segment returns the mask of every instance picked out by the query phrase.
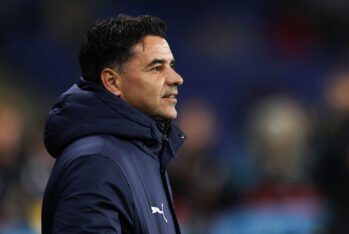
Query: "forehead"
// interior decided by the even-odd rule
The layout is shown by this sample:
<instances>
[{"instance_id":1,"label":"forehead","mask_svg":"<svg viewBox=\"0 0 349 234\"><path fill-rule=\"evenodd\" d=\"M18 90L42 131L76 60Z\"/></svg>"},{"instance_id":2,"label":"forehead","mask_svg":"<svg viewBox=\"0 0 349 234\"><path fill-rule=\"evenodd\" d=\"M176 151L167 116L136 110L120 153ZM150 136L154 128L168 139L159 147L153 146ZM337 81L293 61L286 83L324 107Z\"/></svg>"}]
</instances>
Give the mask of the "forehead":
<instances>
[{"instance_id":1,"label":"forehead","mask_svg":"<svg viewBox=\"0 0 349 234\"><path fill-rule=\"evenodd\" d=\"M146 36L144 39L134 46L133 52L134 54L133 58L140 61L141 62L147 62L154 59L163 59L171 61L173 57L171 50L167 41L163 38L156 36Z\"/></svg>"}]
</instances>

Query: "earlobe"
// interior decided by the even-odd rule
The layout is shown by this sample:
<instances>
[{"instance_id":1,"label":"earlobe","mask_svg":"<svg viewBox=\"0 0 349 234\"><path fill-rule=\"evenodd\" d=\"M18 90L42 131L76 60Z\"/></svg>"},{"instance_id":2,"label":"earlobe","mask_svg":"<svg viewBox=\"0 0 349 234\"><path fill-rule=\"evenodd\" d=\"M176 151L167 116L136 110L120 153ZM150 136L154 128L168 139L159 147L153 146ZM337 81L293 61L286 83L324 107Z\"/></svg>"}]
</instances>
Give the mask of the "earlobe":
<instances>
[{"instance_id":1,"label":"earlobe","mask_svg":"<svg viewBox=\"0 0 349 234\"><path fill-rule=\"evenodd\" d=\"M104 87L110 92L117 96L121 96L121 92L120 87L121 83L120 82L120 78L119 74L115 71L109 68L105 68L101 73L101 80Z\"/></svg>"}]
</instances>

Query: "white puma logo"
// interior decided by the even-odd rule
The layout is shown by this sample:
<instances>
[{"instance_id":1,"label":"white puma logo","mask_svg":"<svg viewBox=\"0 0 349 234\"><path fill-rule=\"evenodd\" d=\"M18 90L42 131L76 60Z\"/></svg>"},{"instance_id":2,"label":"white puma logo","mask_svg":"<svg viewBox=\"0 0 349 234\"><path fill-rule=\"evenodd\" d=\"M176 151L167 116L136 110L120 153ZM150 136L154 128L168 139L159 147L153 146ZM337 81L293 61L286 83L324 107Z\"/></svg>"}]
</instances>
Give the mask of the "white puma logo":
<instances>
[{"instance_id":1,"label":"white puma logo","mask_svg":"<svg viewBox=\"0 0 349 234\"><path fill-rule=\"evenodd\" d=\"M168 222L164 214L163 207L163 203L161 203L162 210L161 210L157 207L155 207L151 206L151 209L153 214L157 213L162 214L165 221Z\"/></svg>"}]
</instances>

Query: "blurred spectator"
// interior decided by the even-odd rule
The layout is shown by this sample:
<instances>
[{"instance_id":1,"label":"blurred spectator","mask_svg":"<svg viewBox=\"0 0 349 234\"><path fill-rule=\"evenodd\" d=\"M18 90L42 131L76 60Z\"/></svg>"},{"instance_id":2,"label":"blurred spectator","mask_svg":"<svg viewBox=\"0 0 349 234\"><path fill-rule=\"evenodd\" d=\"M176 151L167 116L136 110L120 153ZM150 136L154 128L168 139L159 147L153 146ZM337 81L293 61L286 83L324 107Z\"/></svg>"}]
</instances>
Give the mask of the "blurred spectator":
<instances>
[{"instance_id":1,"label":"blurred spectator","mask_svg":"<svg viewBox=\"0 0 349 234\"><path fill-rule=\"evenodd\" d=\"M341 65L330 74L324 88L326 106L319 115L320 116L317 131L315 137L315 147L317 150L319 158L316 173L316 178L318 183L327 196L331 210L331 221L327 231L330 234L340 234L349 233L349 225L348 221L349 217L349 190L347 185L349 178L349 68L345 65Z\"/></svg>"},{"instance_id":2,"label":"blurred spectator","mask_svg":"<svg viewBox=\"0 0 349 234\"><path fill-rule=\"evenodd\" d=\"M203 234L208 233L208 228L211 220L224 203L223 197L224 193L225 179L220 169L219 161L220 161L219 155L215 154L213 151L217 135L216 126L216 113L209 103L201 99L194 98L184 103L181 109L179 119L179 125L187 135L187 140L183 147L179 152L178 157L170 164L169 173L173 187L174 200L179 220L183 229L183 233L198 234Z\"/></svg>"},{"instance_id":3,"label":"blurred spectator","mask_svg":"<svg viewBox=\"0 0 349 234\"><path fill-rule=\"evenodd\" d=\"M231 233L245 234L266 233L284 234L289 233L310 234L321 229L325 212L323 200L321 195L312 182L307 164L311 158L309 139L311 128L309 115L303 106L297 101L289 97L279 96L275 96L262 100L253 106L248 125L247 143L248 149L246 156L250 162L255 165L249 169L257 170L255 181L241 191L239 204L226 214L220 217L212 228L212 233L216 234Z\"/></svg>"},{"instance_id":4,"label":"blurred spectator","mask_svg":"<svg viewBox=\"0 0 349 234\"><path fill-rule=\"evenodd\" d=\"M41 233L41 216L42 196L44 192L51 170L53 166L54 160L47 152L45 148L42 140L43 132L43 126L38 126L34 125L34 129L31 135L30 139L27 140L29 145L26 157L22 165L21 171L18 173L20 177L20 184L25 194L28 203L26 207L25 217L28 223L33 230L37 233ZM44 123L43 119L40 123Z\"/></svg>"},{"instance_id":5,"label":"blurred spectator","mask_svg":"<svg viewBox=\"0 0 349 234\"><path fill-rule=\"evenodd\" d=\"M23 191L19 183L19 172L21 169L21 163L23 162L25 155L25 150L23 145L25 124L24 119L25 115L21 106L22 103L19 101L14 89L10 90L8 87L0 86L2 89L0 92L0 232L5 233L10 233L15 230L21 233L27 229L24 217L24 213L26 202L22 195Z\"/></svg>"},{"instance_id":6,"label":"blurred spectator","mask_svg":"<svg viewBox=\"0 0 349 234\"><path fill-rule=\"evenodd\" d=\"M13 72L0 66L0 106L0 233L12 234L25 234L40 233L39 225L37 223L40 219L41 199L43 192L53 160L49 157L43 147L42 137L43 121L39 120L44 118L42 109L47 109L47 100L41 99L39 94L32 89L30 85L24 83L14 84L16 76ZM40 121L40 125L35 124ZM33 218L35 214L38 218Z\"/></svg>"},{"instance_id":7,"label":"blurred spectator","mask_svg":"<svg viewBox=\"0 0 349 234\"><path fill-rule=\"evenodd\" d=\"M274 183L279 183L295 184L302 183L307 179L305 170L306 162L309 152L308 138L311 126L307 114L302 106L294 100L290 98L280 96L276 96L262 101L255 106L250 117L248 140L250 143L249 147L254 158L261 167L262 179Z\"/></svg>"}]
</instances>

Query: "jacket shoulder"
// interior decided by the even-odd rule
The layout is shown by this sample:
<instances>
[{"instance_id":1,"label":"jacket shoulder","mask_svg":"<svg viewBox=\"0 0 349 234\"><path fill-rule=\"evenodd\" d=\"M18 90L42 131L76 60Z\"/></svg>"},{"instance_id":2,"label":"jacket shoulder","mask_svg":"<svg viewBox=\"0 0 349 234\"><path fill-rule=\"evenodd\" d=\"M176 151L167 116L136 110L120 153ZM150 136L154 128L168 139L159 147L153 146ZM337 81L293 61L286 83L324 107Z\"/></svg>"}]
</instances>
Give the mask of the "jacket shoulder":
<instances>
[{"instance_id":1,"label":"jacket shoulder","mask_svg":"<svg viewBox=\"0 0 349 234\"><path fill-rule=\"evenodd\" d=\"M58 158L57 162L58 161L64 164L71 162L78 158L90 155L102 155L114 161L116 161L119 156L123 155L131 146L130 142L123 140L120 138L108 135L95 135L93 136L88 136L77 140L68 145ZM114 157L117 155L118 157Z\"/></svg>"}]
</instances>

